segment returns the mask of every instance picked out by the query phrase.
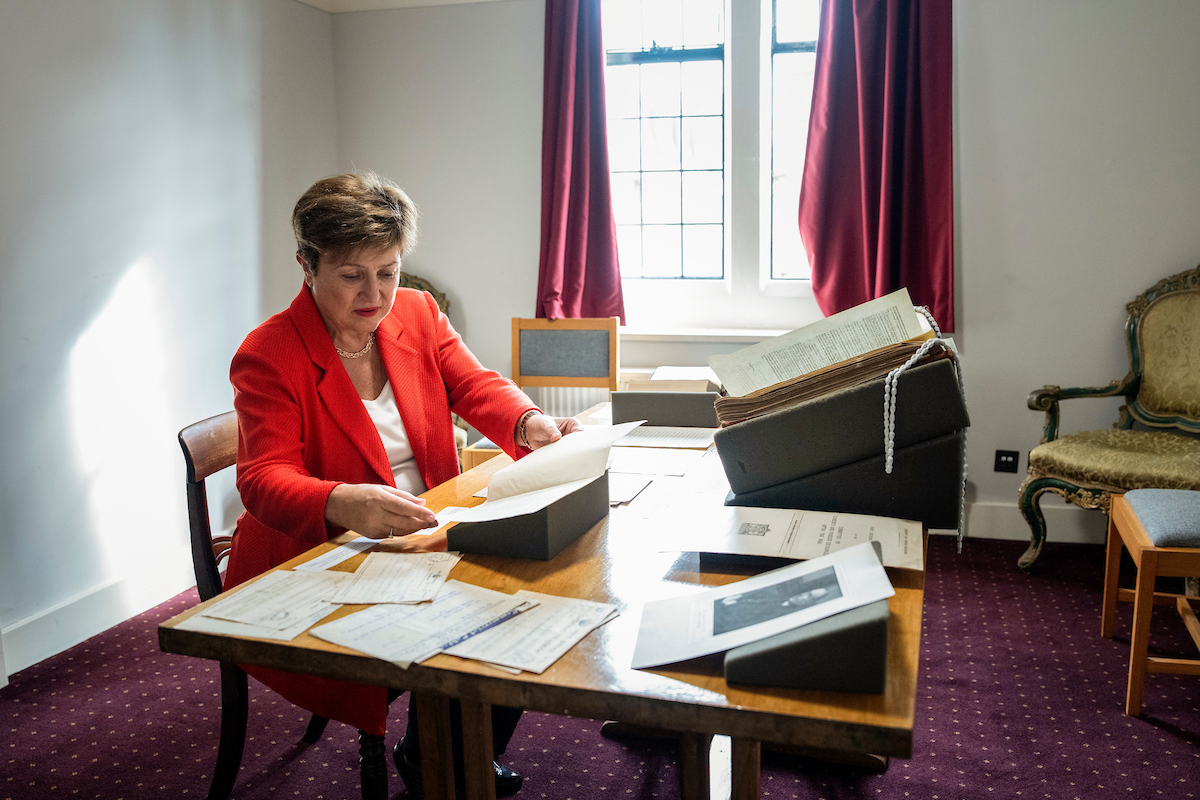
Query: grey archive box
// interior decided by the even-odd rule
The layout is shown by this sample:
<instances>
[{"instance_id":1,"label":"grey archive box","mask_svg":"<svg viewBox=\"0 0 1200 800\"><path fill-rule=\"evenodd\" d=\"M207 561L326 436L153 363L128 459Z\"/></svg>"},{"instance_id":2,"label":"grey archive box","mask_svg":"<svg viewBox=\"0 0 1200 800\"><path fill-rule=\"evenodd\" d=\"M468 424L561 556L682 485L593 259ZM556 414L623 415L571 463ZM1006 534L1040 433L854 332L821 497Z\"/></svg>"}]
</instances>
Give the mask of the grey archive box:
<instances>
[{"instance_id":1,"label":"grey archive box","mask_svg":"<svg viewBox=\"0 0 1200 800\"><path fill-rule=\"evenodd\" d=\"M894 450L893 472L885 473L885 458L883 454L775 485L743 493L729 492L725 505L856 513L920 521L925 528L956 529L960 527L962 479L965 456L965 431L959 431Z\"/></svg>"},{"instance_id":2,"label":"grey archive box","mask_svg":"<svg viewBox=\"0 0 1200 800\"><path fill-rule=\"evenodd\" d=\"M455 524L447 532L447 550L470 553L542 560L550 560L606 516L609 511L608 471L603 475L539 511L505 519L480 522L464 522Z\"/></svg>"},{"instance_id":3,"label":"grey archive box","mask_svg":"<svg viewBox=\"0 0 1200 800\"><path fill-rule=\"evenodd\" d=\"M717 428L718 424L715 408L715 401L719 395L714 392L651 392L619 391L611 394L612 420L614 424L642 420L651 426Z\"/></svg>"},{"instance_id":4,"label":"grey archive box","mask_svg":"<svg viewBox=\"0 0 1200 800\"><path fill-rule=\"evenodd\" d=\"M728 651L724 660L724 672L727 682L810 690L883 693L886 685L889 606L887 600L879 600Z\"/></svg>"},{"instance_id":5,"label":"grey archive box","mask_svg":"<svg viewBox=\"0 0 1200 800\"><path fill-rule=\"evenodd\" d=\"M883 455L883 381L881 377L719 429L715 435L716 447L733 492L738 496ZM898 381L894 446L897 450L967 428L970 423L954 363L946 357L905 370Z\"/></svg>"}]
</instances>

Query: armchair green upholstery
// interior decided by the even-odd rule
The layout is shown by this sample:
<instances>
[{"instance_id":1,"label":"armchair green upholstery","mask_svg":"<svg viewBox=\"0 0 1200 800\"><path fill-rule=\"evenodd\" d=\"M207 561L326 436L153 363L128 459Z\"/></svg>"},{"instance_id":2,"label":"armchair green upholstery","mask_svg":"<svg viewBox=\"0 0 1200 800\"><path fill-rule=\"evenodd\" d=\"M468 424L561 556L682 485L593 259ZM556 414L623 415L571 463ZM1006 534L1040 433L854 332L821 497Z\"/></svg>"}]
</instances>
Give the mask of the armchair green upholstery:
<instances>
[{"instance_id":1,"label":"armchair green upholstery","mask_svg":"<svg viewBox=\"0 0 1200 800\"><path fill-rule=\"evenodd\" d=\"M1048 385L1029 394L1028 408L1046 412L1041 444L1029 453L1028 476L1019 490L1019 507L1031 530L1031 544L1018 561L1019 568L1028 570L1042 551L1047 529L1039 504L1042 493L1054 492L1079 507L1109 512L1110 496L1141 488L1200 489L1200 440L1188 434L1200 433L1200 266L1160 281L1127 305L1126 340L1131 369L1123 379L1098 388L1064 388ZM1123 396L1119 420L1109 429L1059 435L1059 402L1069 399Z\"/></svg>"}]
</instances>

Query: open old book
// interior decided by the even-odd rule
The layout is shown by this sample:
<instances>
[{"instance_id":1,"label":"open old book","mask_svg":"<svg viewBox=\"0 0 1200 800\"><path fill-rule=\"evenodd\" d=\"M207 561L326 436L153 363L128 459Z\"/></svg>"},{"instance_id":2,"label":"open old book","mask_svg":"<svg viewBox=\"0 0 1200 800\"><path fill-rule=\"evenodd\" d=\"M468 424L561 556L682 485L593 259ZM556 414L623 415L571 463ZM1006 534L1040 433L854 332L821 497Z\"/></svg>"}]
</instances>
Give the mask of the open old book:
<instances>
[{"instance_id":1,"label":"open old book","mask_svg":"<svg viewBox=\"0 0 1200 800\"><path fill-rule=\"evenodd\" d=\"M775 411L882 376L906 362L934 332L913 306L905 288L892 294L873 300L789 333L730 354L710 357L709 362L729 394L716 400L718 422L723 427ZM946 350L935 348L920 359L919 364L946 356Z\"/></svg>"}]
</instances>

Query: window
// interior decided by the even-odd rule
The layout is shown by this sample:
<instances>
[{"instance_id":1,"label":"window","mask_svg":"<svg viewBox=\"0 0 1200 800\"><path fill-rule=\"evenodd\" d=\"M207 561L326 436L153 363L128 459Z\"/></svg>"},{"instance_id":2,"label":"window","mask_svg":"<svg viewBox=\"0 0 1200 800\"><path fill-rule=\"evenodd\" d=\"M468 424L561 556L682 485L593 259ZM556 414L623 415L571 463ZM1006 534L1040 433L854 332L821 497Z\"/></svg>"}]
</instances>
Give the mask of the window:
<instances>
[{"instance_id":1,"label":"window","mask_svg":"<svg viewBox=\"0 0 1200 800\"><path fill-rule=\"evenodd\" d=\"M819 317L808 283L808 268L795 223L812 85L819 0L603 0L610 170L629 326L790 328Z\"/></svg>"}]
</instances>

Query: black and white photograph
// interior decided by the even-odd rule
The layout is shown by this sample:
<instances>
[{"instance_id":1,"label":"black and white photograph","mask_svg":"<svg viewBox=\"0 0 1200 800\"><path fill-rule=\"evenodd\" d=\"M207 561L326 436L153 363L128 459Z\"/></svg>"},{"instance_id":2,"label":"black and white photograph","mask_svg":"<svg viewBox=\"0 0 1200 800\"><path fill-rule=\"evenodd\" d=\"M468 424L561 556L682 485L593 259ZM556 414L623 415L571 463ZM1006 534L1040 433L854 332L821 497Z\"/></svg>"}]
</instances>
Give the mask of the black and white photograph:
<instances>
[{"instance_id":1,"label":"black and white photograph","mask_svg":"<svg viewBox=\"0 0 1200 800\"><path fill-rule=\"evenodd\" d=\"M829 567L755 590L719 598L713 602L713 636L718 635L791 614L824 602L843 597L834 567Z\"/></svg>"}]
</instances>

